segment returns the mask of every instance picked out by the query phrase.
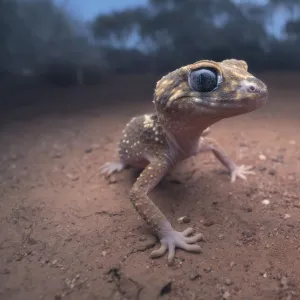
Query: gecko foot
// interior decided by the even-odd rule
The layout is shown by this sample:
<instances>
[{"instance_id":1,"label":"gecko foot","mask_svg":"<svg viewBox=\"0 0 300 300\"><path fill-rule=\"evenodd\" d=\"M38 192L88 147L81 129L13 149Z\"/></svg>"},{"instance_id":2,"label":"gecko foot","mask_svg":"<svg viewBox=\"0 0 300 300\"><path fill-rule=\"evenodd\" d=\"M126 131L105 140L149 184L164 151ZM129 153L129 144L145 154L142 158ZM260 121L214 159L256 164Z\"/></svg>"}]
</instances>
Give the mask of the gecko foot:
<instances>
[{"instance_id":1,"label":"gecko foot","mask_svg":"<svg viewBox=\"0 0 300 300\"><path fill-rule=\"evenodd\" d=\"M102 174L106 176L107 177L116 172L118 172L122 171L125 167L125 165L123 163L119 162L107 162L109 163L105 163L100 169L100 174Z\"/></svg>"},{"instance_id":2,"label":"gecko foot","mask_svg":"<svg viewBox=\"0 0 300 300\"><path fill-rule=\"evenodd\" d=\"M246 175L254 175L255 173L256 172L252 171L251 172L252 166L248 166L243 165L239 166L236 166L231 173L231 183L232 183L236 181L236 178L242 178L240 179L247 180Z\"/></svg>"},{"instance_id":3,"label":"gecko foot","mask_svg":"<svg viewBox=\"0 0 300 300\"><path fill-rule=\"evenodd\" d=\"M201 246L193 244L204 239L202 234L197 234L191 237L188 236L194 231L192 228L188 228L181 232L173 230L169 231L165 233L164 237L162 237L160 241L161 245L160 248L151 252L150 257L153 258L162 257L168 250L168 263L173 263L175 256L175 248L180 248L186 251L193 252L198 252L198 253L202 252Z\"/></svg>"}]
</instances>

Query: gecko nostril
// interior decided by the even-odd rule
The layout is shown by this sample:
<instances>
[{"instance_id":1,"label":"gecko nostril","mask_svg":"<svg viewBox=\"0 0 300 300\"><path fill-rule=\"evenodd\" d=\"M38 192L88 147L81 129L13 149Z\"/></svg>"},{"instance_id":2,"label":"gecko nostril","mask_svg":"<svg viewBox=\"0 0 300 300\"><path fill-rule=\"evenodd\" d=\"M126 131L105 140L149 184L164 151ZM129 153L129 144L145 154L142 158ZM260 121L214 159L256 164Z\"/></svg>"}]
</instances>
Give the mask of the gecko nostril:
<instances>
[{"instance_id":1,"label":"gecko nostril","mask_svg":"<svg viewBox=\"0 0 300 300\"><path fill-rule=\"evenodd\" d=\"M255 92L257 90L255 86L254 85L250 85L248 88L248 91L251 92Z\"/></svg>"}]
</instances>

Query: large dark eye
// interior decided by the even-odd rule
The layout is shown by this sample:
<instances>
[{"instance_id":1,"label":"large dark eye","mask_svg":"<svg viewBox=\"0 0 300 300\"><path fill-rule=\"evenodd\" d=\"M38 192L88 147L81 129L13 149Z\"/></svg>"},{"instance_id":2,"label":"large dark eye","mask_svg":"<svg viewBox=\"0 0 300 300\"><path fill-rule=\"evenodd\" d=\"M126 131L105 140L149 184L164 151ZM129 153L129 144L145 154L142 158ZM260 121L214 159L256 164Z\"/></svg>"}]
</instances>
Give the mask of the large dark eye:
<instances>
[{"instance_id":1,"label":"large dark eye","mask_svg":"<svg viewBox=\"0 0 300 300\"><path fill-rule=\"evenodd\" d=\"M212 69L206 69L202 68L204 69L199 69L191 72L189 80L191 88L199 92L209 92L213 90L217 87L218 83L218 76L216 71Z\"/></svg>"}]
</instances>

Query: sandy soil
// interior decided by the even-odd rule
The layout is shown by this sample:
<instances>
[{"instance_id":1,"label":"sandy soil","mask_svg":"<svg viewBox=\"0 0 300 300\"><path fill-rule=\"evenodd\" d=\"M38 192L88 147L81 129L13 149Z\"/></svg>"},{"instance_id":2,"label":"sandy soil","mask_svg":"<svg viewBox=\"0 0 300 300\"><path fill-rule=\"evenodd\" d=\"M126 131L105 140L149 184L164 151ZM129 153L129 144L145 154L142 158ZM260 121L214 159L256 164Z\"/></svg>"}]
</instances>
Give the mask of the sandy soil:
<instances>
[{"instance_id":1,"label":"sandy soil","mask_svg":"<svg viewBox=\"0 0 300 300\"><path fill-rule=\"evenodd\" d=\"M300 88L295 83L295 75L265 75L271 93L269 103L257 112L223 121L212 127L211 136L217 139L237 163L254 165L256 174L245 181L239 180L231 185L228 174L212 154L203 154L187 161L176 168L171 177L164 180L151 196L179 231L190 225L204 234L206 241L202 242L203 254L194 254L178 251L174 266L167 266L166 257L151 261L149 254L157 243L130 203L128 193L136 175L133 170L126 170L109 181L99 176L100 165L115 158L115 147L124 125L134 114L151 111L152 80L140 81L137 89L135 80L120 81L98 87L14 92L11 97L23 99L23 106L13 111L3 113L1 118L0 159L0 300L57 299L114 299L170 299L174 300L185 299L197 300L224 299L292 300L300 298L300 125ZM190 224L180 224L177 219L186 215L190 220ZM31 98L37 101L36 108L24 104Z\"/></svg>"}]
</instances>

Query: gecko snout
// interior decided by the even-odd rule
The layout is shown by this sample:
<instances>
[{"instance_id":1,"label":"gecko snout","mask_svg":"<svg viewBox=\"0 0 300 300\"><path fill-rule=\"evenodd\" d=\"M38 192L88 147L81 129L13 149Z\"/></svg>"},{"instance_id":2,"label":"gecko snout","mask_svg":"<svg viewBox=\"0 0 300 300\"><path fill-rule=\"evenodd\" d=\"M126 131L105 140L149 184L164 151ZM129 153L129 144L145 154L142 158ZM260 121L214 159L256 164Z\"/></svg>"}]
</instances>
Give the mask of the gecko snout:
<instances>
[{"instance_id":1,"label":"gecko snout","mask_svg":"<svg viewBox=\"0 0 300 300\"><path fill-rule=\"evenodd\" d=\"M247 90L248 90L249 93L254 92L256 92L258 90L256 86L252 85L250 85Z\"/></svg>"},{"instance_id":2,"label":"gecko snout","mask_svg":"<svg viewBox=\"0 0 300 300\"><path fill-rule=\"evenodd\" d=\"M268 93L267 86L261 81L256 84L250 83L247 88L247 92L250 93L254 93L259 94L263 97L267 97L268 95Z\"/></svg>"},{"instance_id":3,"label":"gecko snout","mask_svg":"<svg viewBox=\"0 0 300 300\"><path fill-rule=\"evenodd\" d=\"M256 78L254 78L247 81L248 82L243 82L242 86L242 90L243 88L248 92L246 93L254 94L258 94L262 96L263 97L267 97L268 95L268 91L267 87L263 82Z\"/></svg>"},{"instance_id":4,"label":"gecko snout","mask_svg":"<svg viewBox=\"0 0 300 300\"><path fill-rule=\"evenodd\" d=\"M256 78L251 78L247 80L245 80L241 83L240 90L241 95L245 97L243 101L248 109L248 110L252 110L262 106L267 102L268 96L268 90L266 85L260 80Z\"/></svg>"},{"instance_id":5,"label":"gecko snout","mask_svg":"<svg viewBox=\"0 0 300 300\"><path fill-rule=\"evenodd\" d=\"M240 90L242 92L246 92L250 98L256 98L254 99L260 98L262 99L267 98L268 94L268 90L266 85L263 82L256 78L250 78L252 79L245 80L241 83Z\"/></svg>"}]
</instances>

